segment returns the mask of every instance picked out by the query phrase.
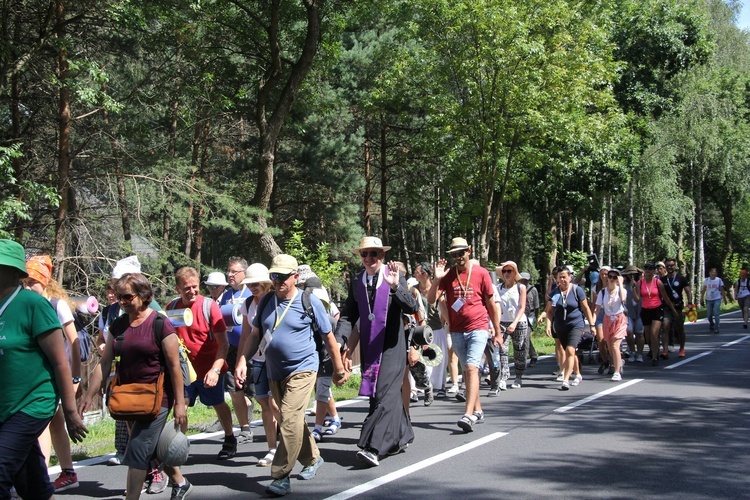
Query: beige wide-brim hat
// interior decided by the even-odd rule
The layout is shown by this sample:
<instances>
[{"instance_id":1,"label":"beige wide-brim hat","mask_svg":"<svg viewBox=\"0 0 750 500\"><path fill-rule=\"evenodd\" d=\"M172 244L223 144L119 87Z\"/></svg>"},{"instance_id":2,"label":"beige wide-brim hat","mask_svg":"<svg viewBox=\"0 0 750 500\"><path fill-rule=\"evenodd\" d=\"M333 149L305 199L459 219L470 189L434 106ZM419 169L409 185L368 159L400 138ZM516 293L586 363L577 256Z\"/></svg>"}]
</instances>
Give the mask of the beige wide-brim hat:
<instances>
[{"instance_id":1,"label":"beige wide-brim hat","mask_svg":"<svg viewBox=\"0 0 750 500\"><path fill-rule=\"evenodd\" d=\"M381 239L376 237L369 236L365 236L360 240L360 244L358 248L351 250L357 256L362 250L369 249L378 249L384 252L391 250L391 246L384 246Z\"/></svg>"},{"instance_id":2,"label":"beige wide-brim hat","mask_svg":"<svg viewBox=\"0 0 750 500\"><path fill-rule=\"evenodd\" d=\"M289 274L296 274L299 266L297 260L293 256L286 254L278 254L273 258L271 267L268 271L270 275L272 273Z\"/></svg>"},{"instance_id":3,"label":"beige wide-brim hat","mask_svg":"<svg viewBox=\"0 0 750 500\"><path fill-rule=\"evenodd\" d=\"M204 283L208 285L217 286L227 286L228 282L226 281L225 276L222 272L211 272L208 276Z\"/></svg>"},{"instance_id":4,"label":"beige wide-brim hat","mask_svg":"<svg viewBox=\"0 0 750 500\"><path fill-rule=\"evenodd\" d=\"M246 269L245 274L245 279L242 280L240 284L272 283L269 275L269 271L267 267L261 263L253 263Z\"/></svg>"},{"instance_id":5,"label":"beige wide-brim hat","mask_svg":"<svg viewBox=\"0 0 750 500\"><path fill-rule=\"evenodd\" d=\"M513 280L517 282L522 278L518 270L517 264L513 261L505 261L495 268L499 278L503 276L502 271L503 267L511 267L514 271Z\"/></svg>"},{"instance_id":6,"label":"beige wide-brim hat","mask_svg":"<svg viewBox=\"0 0 750 500\"><path fill-rule=\"evenodd\" d=\"M447 253L450 253L461 250L470 249L471 247L465 238L458 237L451 239L451 243Z\"/></svg>"}]
</instances>

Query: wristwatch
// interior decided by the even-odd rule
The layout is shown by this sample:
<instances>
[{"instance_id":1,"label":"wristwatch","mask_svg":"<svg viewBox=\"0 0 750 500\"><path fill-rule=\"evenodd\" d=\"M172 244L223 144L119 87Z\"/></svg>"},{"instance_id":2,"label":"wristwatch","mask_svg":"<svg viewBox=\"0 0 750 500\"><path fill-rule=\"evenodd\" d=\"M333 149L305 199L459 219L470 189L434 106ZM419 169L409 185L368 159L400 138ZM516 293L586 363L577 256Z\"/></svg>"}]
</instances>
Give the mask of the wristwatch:
<instances>
[{"instance_id":1,"label":"wristwatch","mask_svg":"<svg viewBox=\"0 0 750 500\"><path fill-rule=\"evenodd\" d=\"M74 384L81 383L82 379L81 377L73 377L72 379L72 383Z\"/></svg>"},{"instance_id":2,"label":"wristwatch","mask_svg":"<svg viewBox=\"0 0 750 500\"><path fill-rule=\"evenodd\" d=\"M218 375L222 374L220 373L222 372L218 369L214 368L212 368L212 371Z\"/></svg>"}]
</instances>

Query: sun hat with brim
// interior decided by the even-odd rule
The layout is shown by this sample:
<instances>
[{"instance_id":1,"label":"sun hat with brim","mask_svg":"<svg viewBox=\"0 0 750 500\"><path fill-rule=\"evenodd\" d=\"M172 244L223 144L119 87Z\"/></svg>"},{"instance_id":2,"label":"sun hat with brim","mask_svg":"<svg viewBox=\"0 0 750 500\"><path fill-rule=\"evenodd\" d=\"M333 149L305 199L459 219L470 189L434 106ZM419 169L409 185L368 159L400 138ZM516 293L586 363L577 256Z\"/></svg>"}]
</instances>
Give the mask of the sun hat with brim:
<instances>
[{"instance_id":1,"label":"sun hat with brim","mask_svg":"<svg viewBox=\"0 0 750 500\"><path fill-rule=\"evenodd\" d=\"M521 274L520 272L520 279L523 280L530 281L531 276L530 275L530 274L526 272L522 272Z\"/></svg>"},{"instance_id":2,"label":"sun hat with brim","mask_svg":"<svg viewBox=\"0 0 750 500\"><path fill-rule=\"evenodd\" d=\"M608 273L615 273L619 276L622 276L622 274L618 269L610 268L608 271Z\"/></svg>"},{"instance_id":3,"label":"sun hat with brim","mask_svg":"<svg viewBox=\"0 0 750 500\"><path fill-rule=\"evenodd\" d=\"M6 239L0 239L0 265L10 267L17 270L22 273L23 277L28 277L26 266L25 251L22 245L12 240Z\"/></svg>"},{"instance_id":4,"label":"sun hat with brim","mask_svg":"<svg viewBox=\"0 0 750 500\"><path fill-rule=\"evenodd\" d=\"M497 274L502 276L502 269L506 267L510 267L514 270L513 279L514 281L518 281L522 278L518 270L517 264L513 261L505 261L496 267Z\"/></svg>"},{"instance_id":5,"label":"sun hat with brim","mask_svg":"<svg viewBox=\"0 0 750 500\"><path fill-rule=\"evenodd\" d=\"M269 271L267 267L261 263L253 263L246 269L245 274L245 279L242 280L240 284L272 283L269 275ZM277 272L282 272L280 271L274 271Z\"/></svg>"},{"instance_id":6,"label":"sun hat with brim","mask_svg":"<svg viewBox=\"0 0 750 500\"><path fill-rule=\"evenodd\" d=\"M211 286L226 286L229 284L226 280L225 275L221 272L211 272L208 276L204 283Z\"/></svg>"},{"instance_id":7,"label":"sun hat with brim","mask_svg":"<svg viewBox=\"0 0 750 500\"><path fill-rule=\"evenodd\" d=\"M172 467L177 467L182 465L188 460L190 444L188 438L176 426L173 418L164 425L157 444L156 454L159 461L164 465Z\"/></svg>"},{"instance_id":8,"label":"sun hat with brim","mask_svg":"<svg viewBox=\"0 0 750 500\"><path fill-rule=\"evenodd\" d=\"M447 253L451 253L462 250L470 249L471 247L465 238L458 237L451 239L451 243Z\"/></svg>"},{"instance_id":9,"label":"sun hat with brim","mask_svg":"<svg viewBox=\"0 0 750 500\"><path fill-rule=\"evenodd\" d=\"M113 269L112 274L112 278L120 279L124 275L129 273L134 274L140 274L141 270L141 266L137 256L133 255L117 261Z\"/></svg>"},{"instance_id":10,"label":"sun hat with brim","mask_svg":"<svg viewBox=\"0 0 750 500\"><path fill-rule=\"evenodd\" d=\"M604 272L608 271L612 269L611 267L607 265L604 265L600 267L599 272Z\"/></svg>"},{"instance_id":11,"label":"sun hat with brim","mask_svg":"<svg viewBox=\"0 0 750 500\"><path fill-rule=\"evenodd\" d=\"M271 267L268 272L270 274L274 273L285 274L296 274L299 266L297 260L293 256L286 254L278 254L273 258Z\"/></svg>"},{"instance_id":12,"label":"sun hat with brim","mask_svg":"<svg viewBox=\"0 0 750 500\"><path fill-rule=\"evenodd\" d=\"M352 250L352 254L353 253L358 255L362 250L369 249L378 249L384 252L388 251L393 247L389 246L384 246L381 239L376 237L366 236L360 239L360 243L358 248Z\"/></svg>"},{"instance_id":13,"label":"sun hat with brim","mask_svg":"<svg viewBox=\"0 0 750 500\"><path fill-rule=\"evenodd\" d=\"M625 268L622 272L623 275L636 274L642 273L641 272L641 271L638 267L631 265Z\"/></svg>"},{"instance_id":14,"label":"sun hat with brim","mask_svg":"<svg viewBox=\"0 0 750 500\"><path fill-rule=\"evenodd\" d=\"M26 270L29 278L38 282L45 288L47 287L52 275L52 261L50 255L37 255L30 258L26 263Z\"/></svg>"}]
</instances>

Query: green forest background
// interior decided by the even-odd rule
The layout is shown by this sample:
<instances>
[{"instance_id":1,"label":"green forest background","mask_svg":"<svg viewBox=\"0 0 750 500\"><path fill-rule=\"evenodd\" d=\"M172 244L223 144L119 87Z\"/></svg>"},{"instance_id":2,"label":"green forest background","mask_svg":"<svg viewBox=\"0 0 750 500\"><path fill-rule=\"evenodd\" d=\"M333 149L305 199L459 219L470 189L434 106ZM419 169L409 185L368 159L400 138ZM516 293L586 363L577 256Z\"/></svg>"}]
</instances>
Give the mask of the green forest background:
<instances>
[{"instance_id":1,"label":"green forest background","mask_svg":"<svg viewBox=\"0 0 750 500\"><path fill-rule=\"evenodd\" d=\"M408 265L438 258L454 235L467 237L484 266L512 258L536 280L560 262L582 266L588 253L598 253L601 263L628 264L674 256L694 283L713 266L732 282L750 255L750 49L748 33L735 26L740 3L717 0L192 0L9 0L1 2L0 99L0 233L24 244L28 251L53 254L56 275L70 291L99 294L115 260L135 252L164 295L171 290L173 269L189 263L206 273L223 269L232 254L269 264L272 256L284 250L313 265L336 295L343 292L343 269L357 264L351 251L363 234L377 235L394 248L388 256Z\"/></svg>"}]
</instances>

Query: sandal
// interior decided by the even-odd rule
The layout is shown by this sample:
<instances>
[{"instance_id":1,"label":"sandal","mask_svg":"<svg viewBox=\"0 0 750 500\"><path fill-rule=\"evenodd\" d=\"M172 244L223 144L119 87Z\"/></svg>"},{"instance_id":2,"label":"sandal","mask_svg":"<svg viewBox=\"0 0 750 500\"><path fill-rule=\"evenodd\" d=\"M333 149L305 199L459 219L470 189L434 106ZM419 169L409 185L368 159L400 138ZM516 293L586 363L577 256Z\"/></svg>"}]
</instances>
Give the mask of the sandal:
<instances>
[{"instance_id":1,"label":"sandal","mask_svg":"<svg viewBox=\"0 0 750 500\"><path fill-rule=\"evenodd\" d=\"M264 457L259 460L257 466L262 467L266 467L271 465L273 461L275 455L276 449L272 449L268 451L268 452Z\"/></svg>"},{"instance_id":2,"label":"sandal","mask_svg":"<svg viewBox=\"0 0 750 500\"><path fill-rule=\"evenodd\" d=\"M324 433L327 435L332 435L337 433L341 426L341 421L339 420L332 420L329 425L325 428Z\"/></svg>"},{"instance_id":3,"label":"sandal","mask_svg":"<svg viewBox=\"0 0 750 500\"><path fill-rule=\"evenodd\" d=\"M320 430L316 429L311 430L311 434L316 442L320 442L322 438L322 434L323 435Z\"/></svg>"}]
</instances>

